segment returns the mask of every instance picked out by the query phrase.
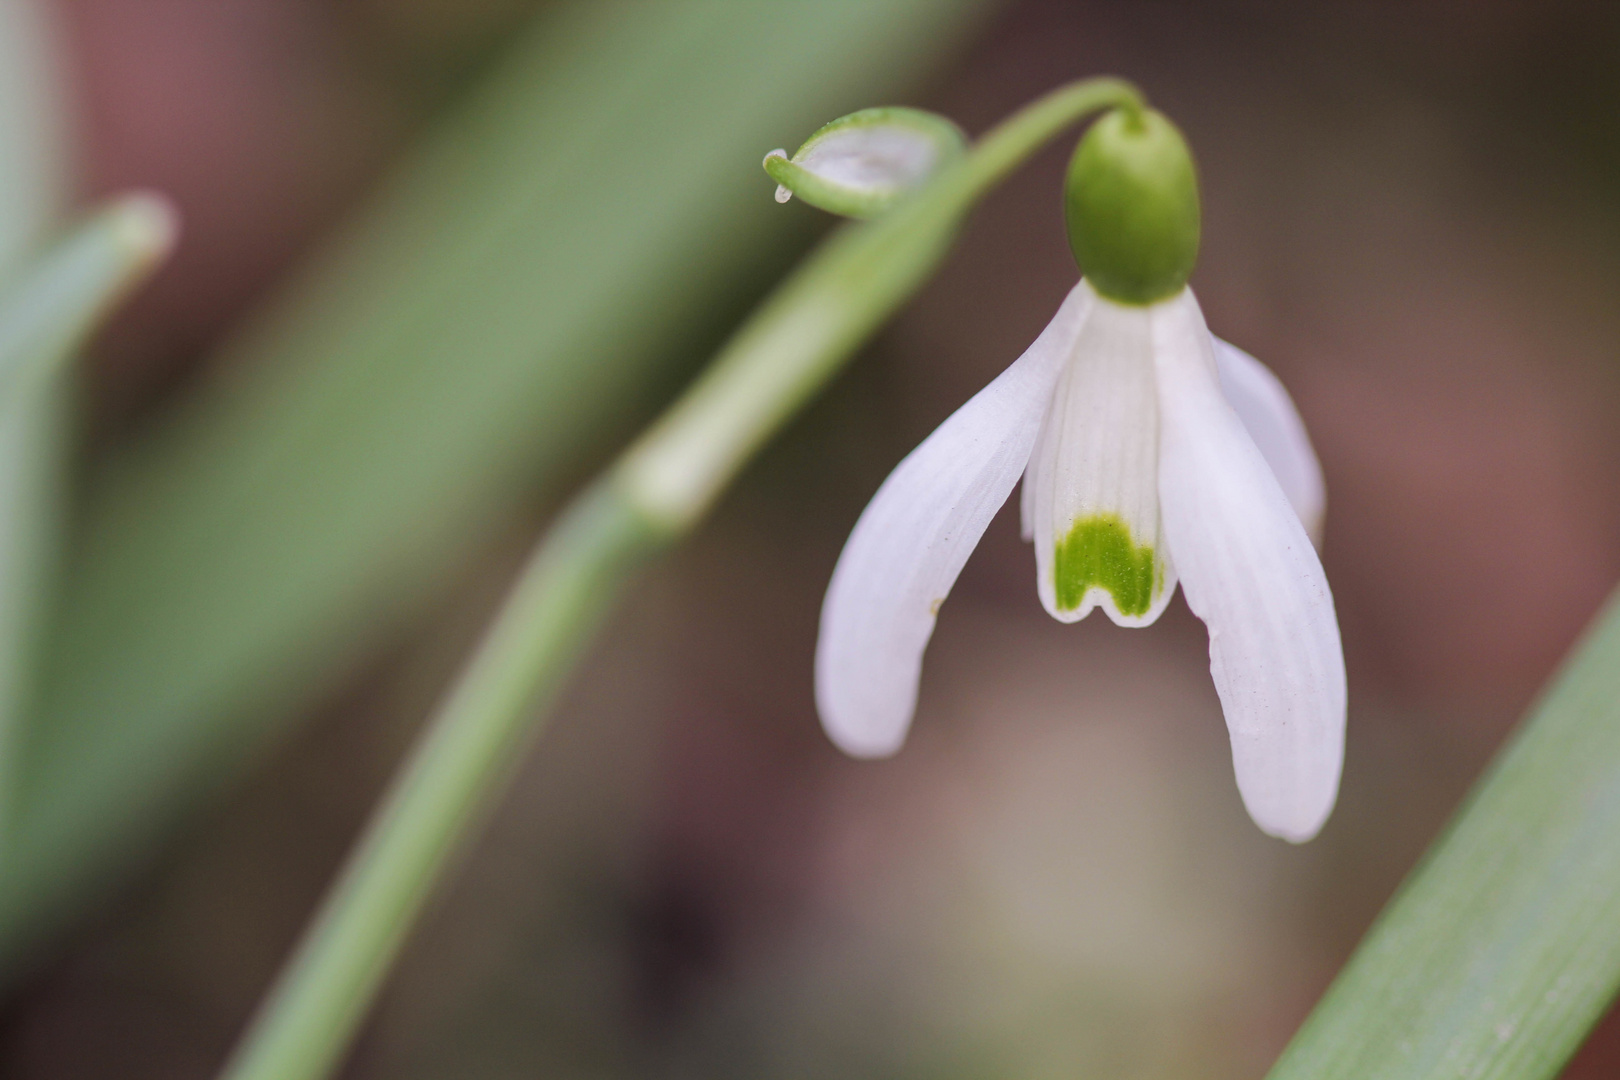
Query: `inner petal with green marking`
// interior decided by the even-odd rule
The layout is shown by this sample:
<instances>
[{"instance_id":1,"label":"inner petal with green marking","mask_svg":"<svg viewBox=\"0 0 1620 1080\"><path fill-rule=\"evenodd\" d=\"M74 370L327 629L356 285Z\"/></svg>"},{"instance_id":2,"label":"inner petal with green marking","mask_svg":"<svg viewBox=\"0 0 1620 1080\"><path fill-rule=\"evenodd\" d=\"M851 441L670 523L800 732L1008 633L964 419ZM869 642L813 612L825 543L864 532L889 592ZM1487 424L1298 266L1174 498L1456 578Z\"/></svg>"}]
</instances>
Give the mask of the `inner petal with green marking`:
<instances>
[{"instance_id":1,"label":"inner petal with green marking","mask_svg":"<svg viewBox=\"0 0 1620 1080\"><path fill-rule=\"evenodd\" d=\"M1116 624L1140 628L1157 620L1177 586L1176 571L1163 536L1158 486L1159 415L1153 352L1155 308L1118 304L1096 295L1078 334L1066 367L1058 380L1040 437L1026 472L1025 526L1035 546L1040 601L1050 615L1062 622L1076 622L1098 607Z\"/></svg>"},{"instance_id":2,"label":"inner petal with green marking","mask_svg":"<svg viewBox=\"0 0 1620 1080\"><path fill-rule=\"evenodd\" d=\"M1099 589L1110 593L1121 615L1138 616L1147 614L1164 583L1163 567L1152 546L1136 542L1127 524L1117 514L1101 513L1078 519L1067 534L1055 542L1053 563L1054 589L1057 606L1064 611L1078 611L1090 590Z\"/></svg>"}]
</instances>

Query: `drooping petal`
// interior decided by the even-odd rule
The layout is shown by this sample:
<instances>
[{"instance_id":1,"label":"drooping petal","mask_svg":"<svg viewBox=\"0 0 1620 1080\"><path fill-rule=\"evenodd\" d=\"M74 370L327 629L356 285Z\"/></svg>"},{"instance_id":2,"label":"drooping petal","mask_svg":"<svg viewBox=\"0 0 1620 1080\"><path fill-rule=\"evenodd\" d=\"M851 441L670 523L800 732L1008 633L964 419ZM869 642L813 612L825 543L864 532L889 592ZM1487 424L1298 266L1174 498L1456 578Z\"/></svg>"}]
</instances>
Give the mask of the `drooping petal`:
<instances>
[{"instance_id":1,"label":"drooping petal","mask_svg":"<svg viewBox=\"0 0 1620 1080\"><path fill-rule=\"evenodd\" d=\"M1319 832L1335 802L1342 761L1346 704L1345 670L1334 606L1323 569L1306 532L1266 459L1220 389L1213 340L1190 290L1160 307L1154 328L1161 422L1160 491L1167 537L1189 606L1208 626L1212 673L1231 736L1237 784L1251 816L1263 831L1298 843Z\"/></svg>"},{"instance_id":2,"label":"drooping petal","mask_svg":"<svg viewBox=\"0 0 1620 1080\"><path fill-rule=\"evenodd\" d=\"M1046 329L1020 359L949 418L897 466L862 513L836 565L823 606L816 658L816 699L824 727L837 746L859 758L893 754L902 744L915 707L923 654L941 604L996 511L1005 502L1029 458L1056 379L1090 303L1090 291L1076 287Z\"/></svg>"},{"instance_id":3,"label":"drooping petal","mask_svg":"<svg viewBox=\"0 0 1620 1080\"><path fill-rule=\"evenodd\" d=\"M1215 357L1220 387L1267 462L1314 544L1320 548L1326 496L1322 470L1302 419L1290 395L1273 372L1247 352L1216 337Z\"/></svg>"},{"instance_id":4,"label":"drooping petal","mask_svg":"<svg viewBox=\"0 0 1620 1080\"><path fill-rule=\"evenodd\" d=\"M1119 304L1093 294L1092 309L1074 345L1074 353L1060 378L1025 480L1030 483L1039 595L1048 612L1061 621L1075 622L1100 605L1117 625L1146 626L1158 618L1174 591L1177 576L1162 538L1158 491L1159 422L1152 352L1152 308Z\"/></svg>"},{"instance_id":5,"label":"drooping petal","mask_svg":"<svg viewBox=\"0 0 1620 1080\"><path fill-rule=\"evenodd\" d=\"M1039 460L1039 454L1032 454L1029 465L1025 469L1020 486L1020 534L1023 541L1028 542L1033 541L1035 516L1034 504L1035 494L1039 489L1039 481L1035 474L1036 466ZM1050 409L1048 409L1035 444L1037 449L1044 443L1046 424L1050 418Z\"/></svg>"}]
</instances>

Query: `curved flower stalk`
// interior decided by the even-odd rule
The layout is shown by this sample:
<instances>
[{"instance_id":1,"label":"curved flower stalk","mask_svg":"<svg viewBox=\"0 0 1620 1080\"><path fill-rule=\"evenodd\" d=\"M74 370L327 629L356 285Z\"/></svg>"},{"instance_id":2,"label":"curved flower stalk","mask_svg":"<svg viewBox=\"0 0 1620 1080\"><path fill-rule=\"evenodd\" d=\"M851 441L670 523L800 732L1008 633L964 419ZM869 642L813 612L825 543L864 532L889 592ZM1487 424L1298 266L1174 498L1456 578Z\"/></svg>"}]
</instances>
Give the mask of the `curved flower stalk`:
<instances>
[{"instance_id":1,"label":"curved flower stalk","mask_svg":"<svg viewBox=\"0 0 1620 1080\"><path fill-rule=\"evenodd\" d=\"M1122 108L1098 121L1076 150L1065 193L1071 243L1084 274L1037 341L1006 371L953 415L896 468L861 515L835 569L824 604L816 660L816 699L827 733L852 756L881 757L899 750L915 709L923 655L942 602L995 513L1022 476L1022 530L1034 542L1039 600L1055 619L1073 623L1099 608L1117 625L1141 627L1158 619L1178 585L1209 630L1211 669L1228 725L1238 786L1251 816L1266 833L1300 843L1316 835L1332 809L1341 770L1346 700L1344 664L1332 598L1315 548L1324 502L1321 472L1297 412L1276 377L1246 353L1213 337L1186 281L1197 255L1199 207L1192 161L1178 131L1158 113Z\"/></svg>"}]
</instances>

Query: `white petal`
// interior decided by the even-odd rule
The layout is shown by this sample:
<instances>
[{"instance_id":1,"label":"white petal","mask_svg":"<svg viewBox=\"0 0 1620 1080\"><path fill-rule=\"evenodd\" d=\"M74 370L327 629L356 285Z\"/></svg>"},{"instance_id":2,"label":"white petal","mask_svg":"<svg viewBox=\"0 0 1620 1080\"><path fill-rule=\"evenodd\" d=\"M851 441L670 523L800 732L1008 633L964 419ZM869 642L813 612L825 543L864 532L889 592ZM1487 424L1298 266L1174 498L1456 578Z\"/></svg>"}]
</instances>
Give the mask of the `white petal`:
<instances>
[{"instance_id":1,"label":"white petal","mask_svg":"<svg viewBox=\"0 0 1620 1080\"><path fill-rule=\"evenodd\" d=\"M1005 502L1029 457L1056 378L1090 299L1089 291L1075 288L1046 329L1017 362L949 418L897 466L862 513L838 561L823 605L816 657L816 699L824 727L837 746L857 757L891 755L902 744L915 707L922 657L941 604L996 511Z\"/></svg>"},{"instance_id":2,"label":"white petal","mask_svg":"<svg viewBox=\"0 0 1620 1080\"><path fill-rule=\"evenodd\" d=\"M1155 328L1161 427L1160 489L1167 536L1190 608L1208 625L1212 672L1231 736L1237 783L1248 811L1264 832L1299 843L1317 834L1336 800L1342 760L1346 704L1345 670L1333 602L1319 558L1272 470L1219 387L1212 339L1190 290L1164 306Z\"/></svg>"},{"instance_id":3,"label":"white petal","mask_svg":"<svg viewBox=\"0 0 1620 1080\"><path fill-rule=\"evenodd\" d=\"M1214 351L1221 389L1265 459L1316 547L1320 547L1326 495L1322 470L1301 417L1286 389L1271 370L1245 351L1217 338Z\"/></svg>"},{"instance_id":4,"label":"white petal","mask_svg":"<svg viewBox=\"0 0 1620 1080\"><path fill-rule=\"evenodd\" d=\"M1033 539L1035 518L1034 501L1036 491L1039 490L1039 481L1035 474L1035 468L1039 460L1038 455L1032 455L1029 465L1025 469L1020 486L1020 533L1023 540L1028 543ZM1044 418L1035 445L1038 449L1044 441L1046 428L1046 420ZM1049 408L1045 417L1050 418Z\"/></svg>"},{"instance_id":5,"label":"white petal","mask_svg":"<svg viewBox=\"0 0 1620 1080\"><path fill-rule=\"evenodd\" d=\"M1096 296L1055 391L1029 471L1039 594L1048 612L1063 622L1076 621L1100 605L1117 625L1144 626L1157 619L1173 593L1177 578L1162 537L1158 489L1159 422L1152 350L1153 308L1122 305Z\"/></svg>"}]
</instances>

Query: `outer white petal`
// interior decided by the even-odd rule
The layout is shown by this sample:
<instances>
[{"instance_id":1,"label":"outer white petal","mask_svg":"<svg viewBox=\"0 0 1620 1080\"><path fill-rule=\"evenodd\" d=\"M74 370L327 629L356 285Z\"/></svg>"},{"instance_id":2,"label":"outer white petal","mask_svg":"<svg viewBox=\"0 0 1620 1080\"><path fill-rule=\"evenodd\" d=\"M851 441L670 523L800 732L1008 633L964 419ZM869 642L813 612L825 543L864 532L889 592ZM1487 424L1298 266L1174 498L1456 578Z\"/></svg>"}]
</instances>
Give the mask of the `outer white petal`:
<instances>
[{"instance_id":1,"label":"outer white petal","mask_svg":"<svg viewBox=\"0 0 1620 1080\"><path fill-rule=\"evenodd\" d=\"M836 565L823 606L816 658L816 699L824 727L836 745L856 757L888 756L901 746L915 708L923 654L941 604L996 511L1006 500L1030 456L1056 378L1091 299L1089 291L1078 287L1071 292L1050 324L1019 360L948 419L897 466L862 513Z\"/></svg>"},{"instance_id":2,"label":"outer white petal","mask_svg":"<svg viewBox=\"0 0 1620 1080\"><path fill-rule=\"evenodd\" d=\"M1152 333L1154 307L1125 306L1097 296L1074 346L1074 353L1059 380L1028 471L1039 594L1048 612L1061 621L1074 622L1100 605L1116 624L1145 626L1158 618L1174 591L1177 577L1162 537L1158 488L1159 427Z\"/></svg>"},{"instance_id":3,"label":"outer white petal","mask_svg":"<svg viewBox=\"0 0 1620 1080\"><path fill-rule=\"evenodd\" d=\"M1307 433L1305 424L1286 389L1271 370L1245 351L1217 338L1214 351L1221 389L1265 459L1315 545L1320 547L1326 496L1322 470Z\"/></svg>"},{"instance_id":4,"label":"outer white petal","mask_svg":"<svg viewBox=\"0 0 1620 1080\"><path fill-rule=\"evenodd\" d=\"M1161 425L1160 488L1167 534L1190 608L1208 625L1212 672L1231 736L1237 783L1250 814L1263 831L1299 843L1317 834L1336 800L1342 761L1346 705L1345 668L1332 598L1317 554L1270 467L1219 387L1213 342L1190 291L1163 307L1155 325Z\"/></svg>"},{"instance_id":5,"label":"outer white petal","mask_svg":"<svg viewBox=\"0 0 1620 1080\"><path fill-rule=\"evenodd\" d=\"M1034 534L1035 510L1035 495L1040 486L1036 471L1039 460L1038 455L1032 455L1029 464L1026 468L1020 486L1020 537L1026 542L1032 541ZM1045 441L1046 423L1051 417L1048 409L1035 445L1037 450Z\"/></svg>"}]
</instances>

